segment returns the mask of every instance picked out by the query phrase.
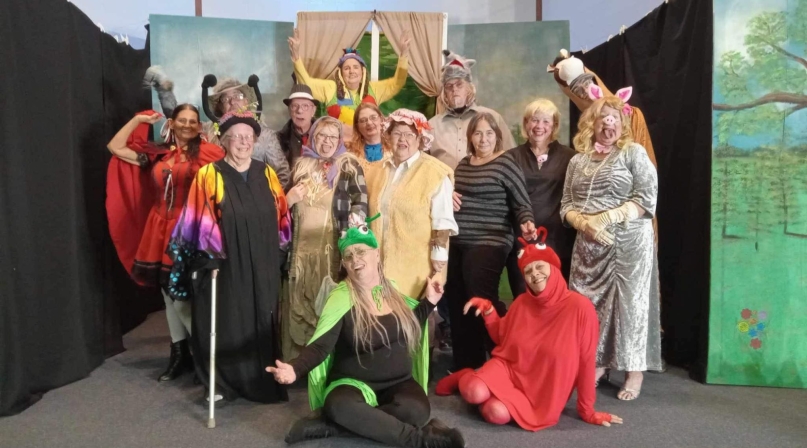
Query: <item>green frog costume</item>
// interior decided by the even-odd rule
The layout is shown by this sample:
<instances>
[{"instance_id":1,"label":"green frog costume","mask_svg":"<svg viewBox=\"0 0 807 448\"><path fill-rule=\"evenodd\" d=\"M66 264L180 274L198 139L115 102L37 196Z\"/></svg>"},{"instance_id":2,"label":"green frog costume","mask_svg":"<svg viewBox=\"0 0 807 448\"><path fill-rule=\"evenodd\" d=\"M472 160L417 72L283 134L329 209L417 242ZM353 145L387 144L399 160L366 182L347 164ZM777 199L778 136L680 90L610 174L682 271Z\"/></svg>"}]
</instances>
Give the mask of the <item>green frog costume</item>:
<instances>
[{"instance_id":1,"label":"green frog costume","mask_svg":"<svg viewBox=\"0 0 807 448\"><path fill-rule=\"evenodd\" d=\"M322 363L309 372L308 381L309 402L313 411L322 407L328 394L335 388L341 385L347 385L359 389L367 403L374 407L378 405L376 394L367 384L359 380L348 378L339 379L328 384L327 379L332 365L333 355L329 355ZM313 343L326 333L350 311L352 306L349 289L343 280L330 294L324 307L314 334L309 344ZM415 380L428 394L428 374L429 362L427 325L423 325L420 345L413 357L412 375ZM366 224L343 231L342 235L338 242L339 250L343 253L346 248L352 245L361 243L373 248L378 248L378 243L373 233L367 225L381 215L377 214L366 220ZM381 286L377 286L372 291L374 300L379 304L381 299ZM404 296L409 307L413 309L418 305L418 301L409 297Z\"/></svg>"}]
</instances>

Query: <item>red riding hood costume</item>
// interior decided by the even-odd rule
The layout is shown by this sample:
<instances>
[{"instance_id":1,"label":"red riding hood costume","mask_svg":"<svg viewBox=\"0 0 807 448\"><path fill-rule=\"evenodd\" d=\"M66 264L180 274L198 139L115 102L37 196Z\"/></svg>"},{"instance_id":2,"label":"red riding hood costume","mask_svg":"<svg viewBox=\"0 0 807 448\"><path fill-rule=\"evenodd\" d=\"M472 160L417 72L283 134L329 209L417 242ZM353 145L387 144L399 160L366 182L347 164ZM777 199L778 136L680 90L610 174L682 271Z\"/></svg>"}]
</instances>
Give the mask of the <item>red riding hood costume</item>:
<instances>
[{"instance_id":1,"label":"red riding hood costume","mask_svg":"<svg viewBox=\"0 0 807 448\"><path fill-rule=\"evenodd\" d=\"M536 431L555 425L573 390L578 388L577 409L581 418L588 423L597 424L610 420L610 414L595 412L595 360L599 327L596 312L589 299L569 289L560 271L560 261L554 251L543 243L530 244L521 239L524 248L519 254L518 264L521 270L534 261L545 261L550 264L550 275L542 292L534 294L530 290L518 296L504 318L500 318L495 309L484 317L486 327L496 346L490 359L476 373L467 368L438 382L436 393L443 395L454 391L460 377L469 374L481 379L490 391L490 396L502 402L518 425L527 430Z\"/></svg>"},{"instance_id":2,"label":"red riding hood costume","mask_svg":"<svg viewBox=\"0 0 807 448\"><path fill-rule=\"evenodd\" d=\"M127 147L138 153L139 167L125 162L114 156L108 165L106 206L111 237L120 259L127 271L138 284L146 286L166 285L171 267L173 263L165 253L172 232L186 199L191 183L200 167L224 157L224 151L218 146L202 141L195 157L182 157L183 152L174 145L164 147L148 142L149 124L140 124L127 140ZM138 114L152 115L154 111L149 110Z\"/></svg>"}]
</instances>

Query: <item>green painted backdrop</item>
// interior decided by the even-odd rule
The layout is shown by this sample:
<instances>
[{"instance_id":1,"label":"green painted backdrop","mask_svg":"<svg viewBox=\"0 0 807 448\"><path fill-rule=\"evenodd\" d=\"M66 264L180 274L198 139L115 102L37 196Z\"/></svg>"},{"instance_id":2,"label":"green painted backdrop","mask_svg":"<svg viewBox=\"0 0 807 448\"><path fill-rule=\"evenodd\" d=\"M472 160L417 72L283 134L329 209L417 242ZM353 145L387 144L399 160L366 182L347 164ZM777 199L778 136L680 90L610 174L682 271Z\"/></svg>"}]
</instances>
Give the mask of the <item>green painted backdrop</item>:
<instances>
[{"instance_id":1,"label":"green painted backdrop","mask_svg":"<svg viewBox=\"0 0 807 448\"><path fill-rule=\"evenodd\" d=\"M382 112L386 115L400 108L405 108L418 111L431 118L434 114L435 99L427 96L419 89L410 76L401 92L392 99L387 101L380 106ZM379 75L378 79L383 80L393 76L397 67L398 57L385 35L381 33L379 41ZM368 65L372 65L371 46L372 37L369 32L364 35L356 49L365 60Z\"/></svg>"},{"instance_id":2,"label":"green painted backdrop","mask_svg":"<svg viewBox=\"0 0 807 448\"><path fill-rule=\"evenodd\" d=\"M807 380L807 94L807 0L714 0L715 39L711 251L711 300L707 383L795 387L804 387Z\"/></svg>"},{"instance_id":3,"label":"green painted backdrop","mask_svg":"<svg viewBox=\"0 0 807 448\"><path fill-rule=\"evenodd\" d=\"M569 123L569 100L560 90L551 75L546 72L547 65L553 62L561 48L569 49L569 21L544 21L494 24L448 25L448 48L458 54L478 61L472 70L477 90L477 100L480 105L491 108L500 113L508 124L516 143L521 143L525 140L521 135L521 124L524 110L527 104L540 96L552 100L559 108L561 115L560 142L568 145Z\"/></svg>"}]
</instances>

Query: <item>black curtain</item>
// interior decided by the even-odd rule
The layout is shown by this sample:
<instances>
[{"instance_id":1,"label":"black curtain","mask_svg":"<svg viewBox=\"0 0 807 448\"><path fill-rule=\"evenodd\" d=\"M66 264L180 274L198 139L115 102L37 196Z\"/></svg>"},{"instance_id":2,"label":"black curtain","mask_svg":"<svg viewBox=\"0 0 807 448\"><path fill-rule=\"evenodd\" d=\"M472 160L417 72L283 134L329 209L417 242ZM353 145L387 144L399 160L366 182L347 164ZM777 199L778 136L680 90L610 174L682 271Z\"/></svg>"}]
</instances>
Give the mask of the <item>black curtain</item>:
<instances>
[{"instance_id":1,"label":"black curtain","mask_svg":"<svg viewBox=\"0 0 807 448\"><path fill-rule=\"evenodd\" d=\"M712 2L700 0L677 0L660 6L621 35L583 54L575 53L613 91L626 86L634 86L634 93L629 102L644 111L653 142L658 163L659 193L658 203L660 276L662 299L663 348L667 363L688 367L693 378L704 381L708 332L711 176L711 98L713 51L713 25ZM572 104L572 133L575 129L580 115Z\"/></svg>"},{"instance_id":2,"label":"black curtain","mask_svg":"<svg viewBox=\"0 0 807 448\"><path fill-rule=\"evenodd\" d=\"M0 13L0 99L0 131L4 140L0 152L0 415L16 414L34 403L46 391L83 378L108 357L123 350L121 335L142 321L147 313L158 309L162 302L157 292L139 289L129 280L110 242L105 213L105 174L110 155L105 146L112 136L136 111L150 108L150 93L141 87L142 76L149 63L149 50L134 50L104 33L73 4L62 0L4 0Z\"/></svg>"}]
</instances>

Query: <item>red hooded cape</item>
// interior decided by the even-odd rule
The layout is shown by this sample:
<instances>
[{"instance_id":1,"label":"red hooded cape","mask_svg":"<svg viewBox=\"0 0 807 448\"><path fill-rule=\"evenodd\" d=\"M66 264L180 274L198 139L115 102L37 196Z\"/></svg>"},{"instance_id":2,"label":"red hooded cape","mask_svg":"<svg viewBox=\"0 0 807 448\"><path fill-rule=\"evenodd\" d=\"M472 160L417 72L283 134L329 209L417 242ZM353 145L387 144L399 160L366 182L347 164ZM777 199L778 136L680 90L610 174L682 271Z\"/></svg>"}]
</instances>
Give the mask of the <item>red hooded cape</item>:
<instances>
[{"instance_id":1,"label":"red hooded cape","mask_svg":"<svg viewBox=\"0 0 807 448\"><path fill-rule=\"evenodd\" d=\"M582 419L590 423L594 421L596 355L599 327L596 311L589 299L575 292L569 291L558 267L552 266L545 290L534 296L529 290L516 299L505 317L501 318L494 312L485 317L486 327L496 346L489 361L475 374L486 383L493 396L505 404L514 420L524 429L535 431L555 425L574 388L578 390L577 409Z\"/></svg>"},{"instance_id":2,"label":"red hooded cape","mask_svg":"<svg viewBox=\"0 0 807 448\"><path fill-rule=\"evenodd\" d=\"M135 257L156 192L156 187L151 180L149 171L121 160L113 155L108 166L106 207L110 234L121 262L130 275ZM151 160L169 151L148 141L150 125L144 123L139 125L127 140L127 147L139 153L146 153ZM156 112L152 110L139 112L139 115L150 115Z\"/></svg>"},{"instance_id":3,"label":"red hooded cape","mask_svg":"<svg viewBox=\"0 0 807 448\"><path fill-rule=\"evenodd\" d=\"M170 261L164 253L166 247L159 247L155 252L149 245L145 246L148 258L142 261L154 263L154 275L143 276L133 275L134 263L148 224L150 215L159 205L154 199L160 197L151 167L170 151L148 141L150 125L144 123L139 125L127 140L127 147L138 153L146 154L150 162L148 170L113 157L108 165L106 208L111 238L122 264L133 279L141 285L148 285L150 280L156 282L160 267ZM189 169L184 171L174 168L175 174L180 175L175 181L179 188L188 188L191 180L201 166L220 159L225 155L220 147L206 142L202 142L198 156L193 160ZM164 219L153 219L159 226L152 226L150 233L146 238L159 238L161 242L167 241L173 228L172 221L168 220ZM175 197L183 204L187 191L176 192ZM152 109L138 113L138 115L151 115L155 113ZM188 182L183 182L182 176L189 176Z\"/></svg>"}]
</instances>

